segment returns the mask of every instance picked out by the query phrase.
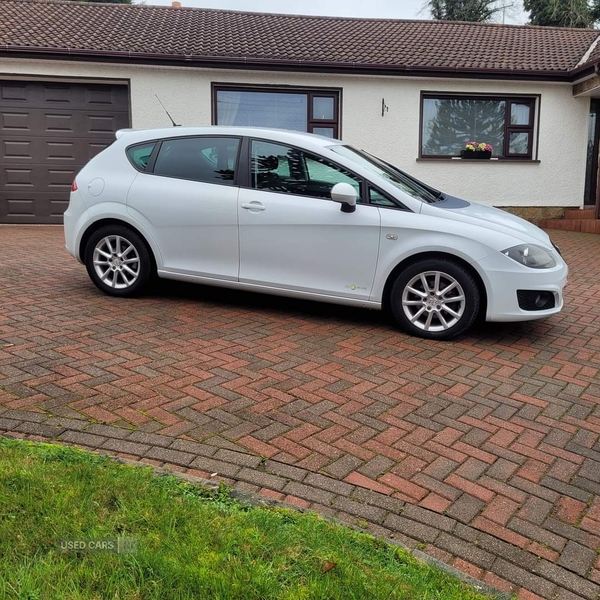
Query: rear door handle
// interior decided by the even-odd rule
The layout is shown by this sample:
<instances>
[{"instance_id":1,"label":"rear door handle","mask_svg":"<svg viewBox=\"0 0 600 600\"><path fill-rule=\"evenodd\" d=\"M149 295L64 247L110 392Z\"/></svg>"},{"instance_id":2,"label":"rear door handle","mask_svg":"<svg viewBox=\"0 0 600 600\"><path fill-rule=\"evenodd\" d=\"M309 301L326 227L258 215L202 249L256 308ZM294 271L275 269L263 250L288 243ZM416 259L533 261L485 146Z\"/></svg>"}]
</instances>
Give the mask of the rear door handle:
<instances>
[{"instance_id":1,"label":"rear door handle","mask_svg":"<svg viewBox=\"0 0 600 600\"><path fill-rule=\"evenodd\" d=\"M248 203L244 203L240 206L243 208L254 212L258 212L266 210L266 207L259 202L255 201Z\"/></svg>"}]
</instances>

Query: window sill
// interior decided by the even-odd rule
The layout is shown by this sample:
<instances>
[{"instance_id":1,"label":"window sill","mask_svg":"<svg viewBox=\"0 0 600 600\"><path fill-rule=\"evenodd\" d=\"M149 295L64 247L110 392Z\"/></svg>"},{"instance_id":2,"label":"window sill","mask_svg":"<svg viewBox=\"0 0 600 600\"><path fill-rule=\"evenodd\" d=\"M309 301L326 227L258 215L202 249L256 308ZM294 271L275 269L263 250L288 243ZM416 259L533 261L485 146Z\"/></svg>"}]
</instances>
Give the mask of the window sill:
<instances>
[{"instance_id":1,"label":"window sill","mask_svg":"<svg viewBox=\"0 0 600 600\"><path fill-rule=\"evenodd\" d=\"M535 159L526 159L504 158L493 158L485 160L463 159L459 157L450 157L446 158L436 157L421 157L416 159L416 162L451 162L451 161L467 163L474 163L478 164L482 163L486 164L493 163L497 163L528 164L540 164L542 161Z\"/></svg>"}]
</instances>

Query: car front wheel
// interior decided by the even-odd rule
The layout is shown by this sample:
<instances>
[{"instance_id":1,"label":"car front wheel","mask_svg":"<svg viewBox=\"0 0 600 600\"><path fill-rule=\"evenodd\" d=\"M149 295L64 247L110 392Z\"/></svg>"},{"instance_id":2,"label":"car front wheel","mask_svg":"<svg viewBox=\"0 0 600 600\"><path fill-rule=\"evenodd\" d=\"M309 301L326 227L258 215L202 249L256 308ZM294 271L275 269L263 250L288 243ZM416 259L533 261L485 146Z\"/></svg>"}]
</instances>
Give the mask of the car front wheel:
<instances>
[{"instance_id":1,"label":"car front wheel","mask_svg":"<svg viewBox=\"0 0 600 600\"><path fill-rule=\"evenodd\" d=\"M152 262L148 249L138 234L124 226L116 225L108 225L94 232L86 244L85 255L85 263L89 276L97 287L108 295L124 297L133 296L139 294L151 278Z\"/></svg>"},{"instance_id":2,"label":"car front wheel","mask_svg":"<svg viewBox=\"0 0 600 600\"><path fill-rule=\"evenodd\" d=\"M408 333L429 339L446 340L457 336L469 329L478 315L480 303L480 295L478 287L472 275L460 265L450 260L442 259L427 259L410 265L398 276L393 286L390 299L392 314L399 325Z\"/></svg>"}]
</instances>

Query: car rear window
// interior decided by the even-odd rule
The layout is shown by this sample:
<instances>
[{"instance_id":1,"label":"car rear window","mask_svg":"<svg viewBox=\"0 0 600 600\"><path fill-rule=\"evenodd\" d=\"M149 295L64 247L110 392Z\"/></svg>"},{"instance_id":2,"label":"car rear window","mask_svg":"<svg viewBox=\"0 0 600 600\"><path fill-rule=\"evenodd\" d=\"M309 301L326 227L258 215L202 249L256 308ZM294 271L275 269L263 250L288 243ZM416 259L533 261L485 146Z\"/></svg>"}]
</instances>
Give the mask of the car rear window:
<instances>
[{"instance_id":1,"label":"car rear window","mask_svg":"<svg viewBox=\"0 0 600 600\"><path fill-rule=\"evenodd\" d=\"M146 169L155 146L157 142L153 141L129 147L127 150L127 154L132 165L138 170L144 172Z\"/></svg>"}]
</instances>

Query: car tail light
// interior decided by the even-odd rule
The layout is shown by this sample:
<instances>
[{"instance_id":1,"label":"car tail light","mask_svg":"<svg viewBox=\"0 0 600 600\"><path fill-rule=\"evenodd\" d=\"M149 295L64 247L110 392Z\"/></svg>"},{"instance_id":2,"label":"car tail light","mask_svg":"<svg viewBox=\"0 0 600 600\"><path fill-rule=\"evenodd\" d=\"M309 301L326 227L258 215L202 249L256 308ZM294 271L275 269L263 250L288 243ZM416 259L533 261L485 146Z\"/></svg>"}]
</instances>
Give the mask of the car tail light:
<instances>
[{"instance_id":1,"label":"car tail light","mask_svg":"<svg viewBox=\"0 0 600 600\"><path fill-rule=\"evenodd\" d=\"M78 188L75 178L72 183L71 190L71 192L74 192L78 190Z\"/></svg>"}]
</instances>

